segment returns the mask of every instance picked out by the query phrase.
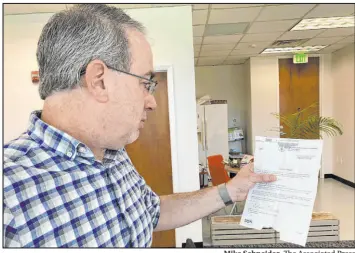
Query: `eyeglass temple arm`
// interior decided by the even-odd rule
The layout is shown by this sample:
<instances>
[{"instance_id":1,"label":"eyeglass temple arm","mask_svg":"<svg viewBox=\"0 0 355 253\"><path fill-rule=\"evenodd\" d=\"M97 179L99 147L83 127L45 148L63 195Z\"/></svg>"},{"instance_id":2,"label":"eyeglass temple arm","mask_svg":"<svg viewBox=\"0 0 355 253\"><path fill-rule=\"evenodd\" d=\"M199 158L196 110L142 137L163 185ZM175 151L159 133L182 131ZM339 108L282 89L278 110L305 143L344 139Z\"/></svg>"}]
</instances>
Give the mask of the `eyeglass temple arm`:
<instances>
[{"instance_id":1,"label":"eyeglass temple arm","mask_svg":"<svg viewBox=\"0 0 355 253\"><path fill-rule=\"evenodd\" d=\"M130 73L125 71L119 70L110 66L107 65L108 68L112 69L125 74L133 76L138 78L143 79L147 81L151 82L157 85L157 81L152 80L141 76ZM86 73L86 69L84 69L80 71L80 76L84 75Z\"/></svg>"}]
</instances>

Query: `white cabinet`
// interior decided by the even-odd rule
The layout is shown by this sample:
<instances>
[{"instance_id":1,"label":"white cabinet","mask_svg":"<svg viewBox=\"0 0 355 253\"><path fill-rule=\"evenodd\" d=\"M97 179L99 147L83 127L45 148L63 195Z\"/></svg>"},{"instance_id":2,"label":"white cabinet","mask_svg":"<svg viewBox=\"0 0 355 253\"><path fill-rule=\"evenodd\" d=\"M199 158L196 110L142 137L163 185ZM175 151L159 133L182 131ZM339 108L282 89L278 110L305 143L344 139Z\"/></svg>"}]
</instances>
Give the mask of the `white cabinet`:
<instances>
[{"instance_id":1,"label":"white cabinet","mask_svg":"<svg viewBox=\"0 0 355 253\"><path fill-rule=\"evenodd\" d=\"M229 155L228 136L228 108L227 104L212 104L208 105L199 105L197 112L198 127L200 134L200 147L199 151L200 163L206 166L206 161L208 156L217 155L219 154L223 156L223 158L227 160Z\"/></svg>"}]
</instances>

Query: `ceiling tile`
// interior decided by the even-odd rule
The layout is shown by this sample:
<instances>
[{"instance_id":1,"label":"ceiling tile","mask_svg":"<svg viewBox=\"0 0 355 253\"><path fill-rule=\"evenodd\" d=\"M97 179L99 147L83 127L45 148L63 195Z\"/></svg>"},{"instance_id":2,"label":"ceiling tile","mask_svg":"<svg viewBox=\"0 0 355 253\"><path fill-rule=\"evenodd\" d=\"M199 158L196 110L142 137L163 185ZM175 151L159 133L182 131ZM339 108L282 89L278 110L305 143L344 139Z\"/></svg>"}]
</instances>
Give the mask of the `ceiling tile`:
<instances>
[{"instance_id":1,"label":"ceiling tile","mask_svg":"<svg viewBox=\"0 0 355 253\"><path fill-rule=\"evenodd\" d=\"M203 51L203 49L200 53L200 57L213 56L218 56L222 57L222 56L226 57L231 51L232 50L216 51Z\"/></svg>"},{"instance_id":2,"label":"ceiling tile","mask_svg":"<svg viewBox=\"0 0 355 253\"><path fill-rule=\"evenodd\" d=\"M237 49L232 51L231 54L231 55L235 55L250 54L258 54L264 50L264 48L250 48L246 49Z\"/></svg>"},{"instance_id":3,"label":"ceiling tile","mask_svg":"<svg viewBox=\"0 0 355 253\"><path fill-rule=\"evenodd\" d=\"M355 39L355 36L349 36L339 41L338 43L353 43Z\"/></svg>"},{"instance_id":4,"label":"ceiling tile","mask_svg":"<svg viewBox=\"0 0 355 253\"><path fill-rule=\"evenodd\" d=\"M297 22L298 24L299 19L295 19L291 20L276 21L260 22L254 22L250 27L247 33L259 33L278 32L283 32L287 31L293 27Z\"/></svg>"},{"instance_id":5,"label":"ceiling tile","mask_svg":"<svg viewBox=\"0 0 355 253\"><path fill-rule=\"evenodd\" d=\"M252 8L248 8L226 9L212 9L210 13L210 16L208 22L210 24L228 23L249 22L253 21L259 13L262 8L263 7L256 7Z\"/></svg>"},{"instance_id":6,"label":"ceiling tile","mask_svg":"<svg viewBox=\"0 0 355 253\"><path fill-rule=\"evenodd\" d=\"M204 44L217 44L232 43L236 43L241 39L243 35L225 35L221 36L206 36L204 39L203 45Z\"/></svg>"},{"instance_id":7,"label":"ceiling tile","mask_svg":"<svg viewBox=\"0 0 355 253\"><path fill-rule=\"evenodd\" d=\"M287 32L281 36L278 40L288 40L301 39L305 39L312 38L322 33L324 31L320 30L306 30L302 31L291 31Z\"/></svg>"},{"instance_id":8,"label":"ceiling tile","mask_svg":"<svg viewBox=\"0 0 355 253\"><path fill-rule=\"evenodd\" d=\"M204 24L206 24L207 18L208 10L194 10L193 13L193 25Z\"/></svg>"},{"instance_id":9,"label":"ceiling tile","mask_svg":"<svg viewBox=\"0 0 355 253\"><path fill-rule=\"evenodd\" d=\"M202 37L193 37L193 40L194 44L201 44L202 42Z\"/></svg>"},{"instance_id":10,"label":"ceiling tile","mask_svg":"<svg viewBox=\"0 0 355 253\"><path fill-rule=\"evenodd\" d=\"M262 49L267 47L272 43L270 42L260 42L252 43L248 42L244 43L240 42L240 44L239 42L235 49L237 50L241 49L245 50L243 49L258 49L262 48ZM251 45L253 45L254 43L255 47L251 47Z\"/></svg>"},{"instance_id":11,"label":"ceiling tile","mask_svg":"<svg viewBox=\"0 0 355 253\"><path fill-rule=\"evenodd\" d=\"M350 44L348 43L337 43L332 45L331 45L323 49L318 51L318 53L330 53L338 50Z\"/></svg>"},{"instance_id":12,"label":"ceiling tile","mask_svg":"<svg viewBox=\"0 0 355 253\"><path fill-rule=\"evenodd\" d=\"M4 13L5 15L12 14L31 13L56 12L67 9L65 4L4 4Z\"/></svg>"},{"instance_id":13,"label":"ceiling tile","mask_svg":"<svg viewBox=\"0 0 355 253\"><path fill-rule=\"evenodd\" d=\"M201 48L194 48L194 53L195 57L197 55L199 55L200 49Z\"/></svg>"},{"instance_id":14,"label":"ceiling tile","mask_svg":"<svg viewBox=\"0 0 355 253\"><path fill-rule=\"evenodd\" d=\"M247 34L242 38L241 42L265 42L274 41L283 33L281 32L277 32L275 33L271 33L253 34Z\"/></svg>"},{"instance_id":15,"label":"ceiling tile","mask_svg":"<svg viewBox=\"0 0 355 253\"><path fill-rule=\"evenodd\" d=\"M337 42L339 41L344 37L330 37L326 38L314 38L302 44L302 46L307 46L324 45L329 45Z\"/></svg>"},{"instance_id":16,"label":"ceiling tile","mask_svg":"<svg viewBox=\"0 0 355 253\"><path fill-rule=\"evenodd\" d=\"M197 26L193 26L193 36L203 36L204 31L205 29L205 25L195 25Z\"/></svg>"},{"instance_id":17,"label":"ceiling tile","mask_svg":"<svg viewBox=\"0 0 355 253\"><path fill-rule=\"evenodd\" d=\"M109 4L107 5L113 6L119 8L125 9L140 8L148 8L152 7L152 4Z\"/></svg>"},{"instance_id":18,"label":"ceiling tile","mask_svg":"<svg viewBox=\"0 0 355 253\"><path fill-rule=\"evenodd\" d=\"M236 51L233 51L234 54L227 57L230 58L248 58L252 57L260 55L258 54L260 53L246 54L242 52L244 51L239 50L241 51L234 50Z\"/></svg>"},{"instance_id":19,"label":"ceiling tile","mask_svg":"<svg viewBox=\"0 0 355 253\"><path fill-rule=\"evenodd\" d=\"M194 58L194 63L196 64L198 60L198 58Z\"/></svg>"},{"instance_id":20,"label":"ceiling tile","mask_svg":"<svg viewBox=\"0 0 355 253\"><path fill-rule=\"evenodd\" d=\"M250 7L263 6L266 4L212 4L212 8L215 9L219 9L236 8L241 8Z\"/></svg>"},{"instance_id":21,"label":"ceiling tile","mask_svg":"<svg viewBox=\"0 0 355 253\"><path fill-rule=\"evenodd\" d=\"M256 21L281 20L288 19L294 19L303 17L305 14L315 6L315 4L286 4L284 5L270 6L266 6L262 11L258 17Z\"/></svg>"},{"instance_id":22,"label":"ceiling tile","mask_svg":"<svg viewBox=\"0 0 355 253\"><path fill-rule=\"evenodd\" d=\"M208 65L216 65L220 64L224 61L225 57L205 57L203 58L199 58L198 64L199 66Z\"/></svg>"},{"instance_id":23,"label":"ceiling tile","mask_svg":"<svg viewBox=\"0 0 355 253\"><path fill-rule=\"evenodd\" d=\"M306 18L327 17L347 16L352 14L353 12L354 14L354 4L320 4L304 17Z\"/></svg>"},{"instance_id":24,"label":"ceiling tile","mask_svg":"<svg viewBox=\"0 0 355 253\"><path fill-rule=\"evenodd\" d=\"M344 36L348 36L354 34L354 27L351 27L347 28L343 28L327 29L323 29L321 34L318 35L318 37L327 37Z\"/></svg>"},{"instance_id":25,"label":"ceiling tile","mask_svg":"<svg viewBox=\"0 0 355 253\"><path fill-rule=\"evenodd\" d=\"M209 4L193 4L192 7L193 5L193 10L208 9Z\"/></svg>"},{"instance_id":26,"label":"ceiling tile","mask_svg":"<svg viewBox=\"0 0 355 253\"><path fill-rule=\"evenodd\" d=\"M210 51L227 50L231 50L235 47L236 43L232 43L234 44L224 44L208 45L203 45L202 47L202 51Z\"/></svg>"},{"instance_id":27,"label":"ceiling tile","mask_svg":"<svg viewBox=\"0 0 355 253\"><path fill-rule=\"evenodd\" d=\"M168 7L179 6L190 5L188 4L152 4L152 7Z\"/></svg>"}]
</instances>

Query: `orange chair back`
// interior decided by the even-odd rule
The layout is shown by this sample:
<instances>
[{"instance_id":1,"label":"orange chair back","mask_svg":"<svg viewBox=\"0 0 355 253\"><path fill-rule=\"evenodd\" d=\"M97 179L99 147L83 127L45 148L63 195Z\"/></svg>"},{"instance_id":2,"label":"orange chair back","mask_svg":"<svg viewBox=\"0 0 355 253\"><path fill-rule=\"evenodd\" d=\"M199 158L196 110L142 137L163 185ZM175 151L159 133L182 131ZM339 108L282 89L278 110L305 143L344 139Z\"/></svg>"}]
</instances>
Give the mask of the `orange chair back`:
<instances>
[{"instance_id":1,"label":"orange chair back","mask_svg":"<svg viewBox=\"0 0 355 253\"><path fill-rule=\"evenodd\" d=\"M207 157L208 161L209 170L212 181L212 184L215 186L224 183L228 182L230 179L227 172L224 168L223 159L222 155L213 155L215 156L211 156Z\"/></svg>"}]
</instances>

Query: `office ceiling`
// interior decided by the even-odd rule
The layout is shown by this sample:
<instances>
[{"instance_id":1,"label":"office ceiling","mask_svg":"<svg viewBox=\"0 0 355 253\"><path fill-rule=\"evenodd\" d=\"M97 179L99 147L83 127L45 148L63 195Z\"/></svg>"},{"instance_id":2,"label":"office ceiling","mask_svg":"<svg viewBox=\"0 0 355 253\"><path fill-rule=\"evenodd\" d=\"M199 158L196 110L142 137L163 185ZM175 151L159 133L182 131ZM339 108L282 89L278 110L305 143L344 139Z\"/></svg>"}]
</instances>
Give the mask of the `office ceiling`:
<instances>
[{"instance_id":1,"label":"office ceiling","mask_svg":"<svg viewBox=\"0 0 355 253\"><path fill-rule=\"evenodd\" d=\"M291 28L303 19L308 18L349 16L355 14L355 4L192 4L193 33L195 65L199 66L237 64L243 64L249 57L258 56L265 48L270 47L275 41L303 39L297 42L297 46L329 45L327 47L314 53L328 53L336 51L354 42L354 27L297 31L290 31ZM72 4L4 4L4 15L31 13L56 12L70 7ZM152 8L180 6L190 4L111 4L124 9L133 8Z\"/></svg>"}]
</instances>

